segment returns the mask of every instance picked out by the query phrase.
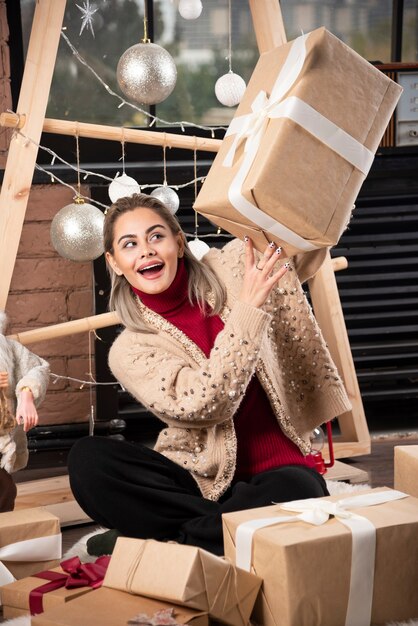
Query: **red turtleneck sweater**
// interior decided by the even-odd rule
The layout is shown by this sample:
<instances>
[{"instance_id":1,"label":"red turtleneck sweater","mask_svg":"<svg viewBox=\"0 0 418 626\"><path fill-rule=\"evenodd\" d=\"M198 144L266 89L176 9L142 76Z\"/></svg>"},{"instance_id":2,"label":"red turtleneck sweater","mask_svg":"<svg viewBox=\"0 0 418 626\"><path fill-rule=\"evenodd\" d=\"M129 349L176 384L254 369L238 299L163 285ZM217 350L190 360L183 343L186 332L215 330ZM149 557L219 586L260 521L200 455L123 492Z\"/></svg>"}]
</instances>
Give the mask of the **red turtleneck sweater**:
<instances>
[{"instance_id":1,"label":"red turtleneck sweater","mask_svg":"<svg viewBox=\"0 0 418 626\"><path fill-rule=\"evenodd\" d=\"M284 435L279 426L267 396L257 377L254 375L249 383L244 397L234 417L234 421L237 439L237 459L234 480L245 480L256 474L279 466L299 464L314 467L311 457L304 457L296 445ZM184 259L180 259L176 276L173 282L167 290L157 295L151 295L132 288L144 304L181 330L209 357L217 335L223 328L224 324L219 316L204 316L197 305L192 305L188 298L188 274ZM207 304L207 313L211 309Z\"/></svg>"}]
</instances>

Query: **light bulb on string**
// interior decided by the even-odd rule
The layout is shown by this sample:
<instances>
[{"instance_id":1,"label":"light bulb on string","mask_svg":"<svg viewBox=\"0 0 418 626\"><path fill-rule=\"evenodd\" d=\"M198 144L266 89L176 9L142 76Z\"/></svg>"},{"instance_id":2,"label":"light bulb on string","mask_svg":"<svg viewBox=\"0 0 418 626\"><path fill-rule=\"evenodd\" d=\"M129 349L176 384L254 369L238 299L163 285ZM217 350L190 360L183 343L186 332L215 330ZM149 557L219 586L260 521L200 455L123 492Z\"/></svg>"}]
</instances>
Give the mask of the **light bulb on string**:
<instances>
[{"instance_id":1,"label":"light bulb on string","mask_svg":"<svg viewBox=\"0 0 418 626\"><path fill-rule=\"evenodd\" d=\"M79 262L91 261L97 258L104 252L103 241L103 233L104 215L98 208L89 203L85 202L81 195L79 151L78 133L76 133L78 189L74 202L62 208L52 220L50 233L52 245L59 255L67 259Z\"/></svg>"},{"instance_id":2,"label":"light bulb on string","mask_svg":"<svg viewBox=\"0 0 418 626\"><path fill-rule=\"evenodd\" d=\"M184 19L188 20L192 20L197 19L200 15L202 11L203 7L201 0L180 0L178 8L179 13Z\"/></svg>"},{"instance_id":3,"label":"light bulb on string","mask_svg":"<svg viewBox=\"0 0 418 626\"><path fill-rule=\"evenodd\" d=\"M199 228L197 211L195 209L195 226L194 239L187 243L190 249L194 256L199 260L210 250L209 246L202 240L198 238L198 228ZM196 140L195 138L194 159L194 189L195 201L197 196L197 155Z\"/></svg>"},{"instance_id":4,"label":"light bulb on string","mask_svg":"<svg viewBox=\"0 0 418 626\"><path fill-rule=\"evenodd\" d=\"M246 84L243 78L232 70L232 18L231 20L232 13L231 0L229 0L228 11L228 29L229 33L228 52L229 71L218 79L215 84L215 95L219 102L225 106L231 107L239 104L246 89Z\"/></svg>"},{"instance_id":5,"label":"light bulb on string","mask_svg":"<svg viewBox=\"0 0 418 626\"><path fill-rule=\"evenodd\" d=\"M180 200L178 195L175 190L168 186L167 179L166 154L166 146L165 139L166 135L164 132L163 155L163 160L164 176L163 185L154 189L150 195L157 198L159 200L165 205L172 214L176 213L178 209L180 204Z\"/></svg>"},{"instance_id":6,"label":"light bulb on string","mask_svg":"<svg viewBox=\"0 0 418 626\"><path fill-rule=\"evenodd\" d=\"M130 47L123 53L119 60L116 73L119 86L123 93L130 99L138 103L150 105L162 102L171 94L175 86L177 78L177 70L173 59L167 50L156 44L151 42L148 36L147 1L144 1L144 37L141 42Z\"/></svg>"}]
</instances>

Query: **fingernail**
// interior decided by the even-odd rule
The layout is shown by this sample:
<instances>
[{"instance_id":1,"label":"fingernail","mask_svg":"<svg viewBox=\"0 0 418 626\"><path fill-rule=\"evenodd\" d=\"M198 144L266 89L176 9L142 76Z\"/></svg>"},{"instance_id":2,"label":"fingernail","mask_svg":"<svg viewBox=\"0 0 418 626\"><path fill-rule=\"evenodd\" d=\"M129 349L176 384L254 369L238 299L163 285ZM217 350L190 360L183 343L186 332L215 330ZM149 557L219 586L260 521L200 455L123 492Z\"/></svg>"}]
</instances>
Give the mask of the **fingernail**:
<instances>
[{"instance_id":1,"label":"fingernail","mask_svg":"<svg viewBox=\"0 0 418 626\"><path fill-rule=\"evenodd\" d=\"M280 255L282 251L282 249L283 248L279 247L276 249L276 254Z\"/></svg>"},{"instance_id":2,"label":"fingernail","mask_svg":"<svg viewBox=\"0 0 418 626\"><path fill-rule=\"evenodd\" d=\"M287 261L284 265L285 268L288 269L290 268L290 263L288 262Z\"/></svg>"},{"instance_id":3,"label":"fingernail","mask_svg":"<svg viewBox=\"0 0 418 626\"><path fill-rule=\"evenodd\" d=\"M250 241L249 240L248 236L244 236L244 241L246 242Z\"/></svg>"},{"instance_id":4,"label":"fingernail","mask_svg":"<svg viewBox=\"0 0 418 626\"><path fill-rule=\"evenodd\" d=\"M271 248L274 248L275 246L275 244L272 240L269 244L270 249Z\"/></svg>"}]
</instances>

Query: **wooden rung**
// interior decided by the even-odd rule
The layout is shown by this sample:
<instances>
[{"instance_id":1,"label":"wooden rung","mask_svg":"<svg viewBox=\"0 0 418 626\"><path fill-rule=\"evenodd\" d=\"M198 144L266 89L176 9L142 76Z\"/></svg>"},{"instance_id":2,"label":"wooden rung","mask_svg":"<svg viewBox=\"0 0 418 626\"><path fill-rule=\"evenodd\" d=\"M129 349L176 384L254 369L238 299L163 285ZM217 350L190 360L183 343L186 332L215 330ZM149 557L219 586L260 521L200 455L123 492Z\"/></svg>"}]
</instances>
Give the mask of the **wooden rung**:
<instances>
[{"instance_id":1,"label":"wooden rung","mask_svg":"<svg viewBox=\"0 0 418 626\"><path fill-rule=\"evenodd\" d=\"M95 139L160 146L165 146L169 148L177 148L213 152L217 152L222 142L218 139L192 136L181 134L158 132L148 130L134 129L63 120L44 118L43 132L65 135L84 137ZM0 126L24 129L26 116L5 112L0 115Z\"/></svg>"}]
</instances>

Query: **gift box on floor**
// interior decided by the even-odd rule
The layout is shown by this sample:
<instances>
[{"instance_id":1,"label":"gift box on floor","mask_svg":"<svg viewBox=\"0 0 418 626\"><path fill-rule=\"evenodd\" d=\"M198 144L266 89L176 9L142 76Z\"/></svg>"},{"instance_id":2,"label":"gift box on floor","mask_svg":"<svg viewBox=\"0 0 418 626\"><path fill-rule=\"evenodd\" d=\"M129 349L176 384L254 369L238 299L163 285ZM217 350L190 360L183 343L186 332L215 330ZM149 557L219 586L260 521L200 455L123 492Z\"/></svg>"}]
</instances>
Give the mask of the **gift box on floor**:
<instances>
[{"instance_id":1,"label":"gift box on floor","mask_svg":"<svg viewBox=\"0 0 418 626\"><path fill-rule=\"evenodd\" d=\"M40 615L33 617L31 622L32 626L124 626L140 614L148 616L150 620L143 619L133 622L145 626L170 626L170 624L187 624L191 626L208 626L208 619L207 614L184 607L174 605L107 588L101 588L91 594L87 594L63 606L51 609ZM162 615L158 620L157 612L173 609L173 622Z\"/></svg>"},{"instance_id":2,"label":"gift box on floor","mask_svg":"<svg viewBox=\"0 0 418 626\"><path fill-rule=\"evenodd\" d=\"M0 595L3 608L4 616L8 618L23 614L39 614L57 605L61 605L95 589L101 586L110 558L106 556L98 558L94 563L82 564L77 556L61 562L61 566L50 570L46 570L6 585L0 588Z\"/></svg>"},{"instance_id":3,"label":"gift box on floor","mask_svg":"<svg viewBox=\"0 0 418 626\"><path fill-rule=\"evenodd\" d=\"M225 555L235 562L264 579L252 618L255 623L267 626L367 626L418 617L418 500L400 492L382 488L349 497L336 496L298 501L223 515Z\"/></svg>"},{"instance_id":4,"label":"gift box on floor","mask_svg":"<svg viewBox=\"0 0 418 626\"><path fill-rule=\"evenodd\" d=\"M15 578L23 578L41 570L57 566L61 557L61 536L59 519L44 509L40 508L22 510L2 513L0 517L0 586L14 581Z\"/></svg>"},{"instance_id":5,"label":"gift box on floor","mask_svg":"<svg viewBox=\"0 0 418 626\"><path fill-rule=\"evenodd\" d=\"M394 451L394 482L395 488L415 497L418 498L418 445L407 445L403 446L395 446Z\"/></svg>"},{"instance_id":6,"label":"gift box on floor","mask_svg":"<svg viewBox=\"0 0 418 626\"><path fill-rule=\"evenodd\" d=\"M185 606L206 612L213 618L223 623L233 626L246 626L262 581L255 576L232 566L231 563L202 549L191 546L147 540L118 538L104 581L103 586L121 590Z\"/></svg>"},{"instance_id":7,"label":"gift box on floor","mask_svg":"<svg viewBox=\"0 0 418 626\"><path fill-rule=\"evenodd\" d=\"M349 220L355 199L371 165L377 148L401 93L401 88L324 28L320 28L289 43L261 55L244 95L193 207L213 222L241 239L247 234L261 252L271 239L281 245L288 256L334 245L339 239Z\"/></svg>"}]
</instances>

